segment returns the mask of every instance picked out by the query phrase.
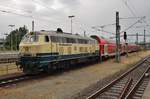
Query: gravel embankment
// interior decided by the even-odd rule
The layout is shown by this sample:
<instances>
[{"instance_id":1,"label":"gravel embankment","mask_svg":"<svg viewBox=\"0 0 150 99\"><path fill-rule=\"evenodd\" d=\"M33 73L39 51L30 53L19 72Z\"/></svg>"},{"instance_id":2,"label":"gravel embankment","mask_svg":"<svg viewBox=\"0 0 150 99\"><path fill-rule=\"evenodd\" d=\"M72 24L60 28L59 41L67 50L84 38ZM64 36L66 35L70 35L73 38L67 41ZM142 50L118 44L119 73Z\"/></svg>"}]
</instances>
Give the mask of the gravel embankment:
<instances>
[{"instance_id":1,"label":"gravel embankment","mask_svg":"<svg viewBox=\"0 0 150 99\"><path fill-rule=\"evenodd\" d=\"M74 95L78 93L86 88L91 85L94 84L99 81L99 80L109 76L127 68L131 66L131 65L128 64L132 64L136 62L142 58L148 55L150 55L150 51L146 51L146 52L133 53L129 55L128 59L124 56L123 55L121 63L114 63L114 59L111 59L101 64L97 64L90 66L66 72L56 75L52 75L48 77L38 80L34 80L26 82L21 83L16 86L9 88L1 88L0 91L0 98L3 99L69 99Z\"/></svg>"}]
</instances>

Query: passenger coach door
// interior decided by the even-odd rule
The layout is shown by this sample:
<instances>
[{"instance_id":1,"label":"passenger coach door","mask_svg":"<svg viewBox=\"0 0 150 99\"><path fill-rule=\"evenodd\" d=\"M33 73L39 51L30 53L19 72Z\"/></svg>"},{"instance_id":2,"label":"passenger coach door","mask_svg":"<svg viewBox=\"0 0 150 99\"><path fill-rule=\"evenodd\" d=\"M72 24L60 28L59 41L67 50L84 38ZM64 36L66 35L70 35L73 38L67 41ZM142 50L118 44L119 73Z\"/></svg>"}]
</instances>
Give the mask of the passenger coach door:
<instances>
[{"instance_id":1,"label":"passenger coach door","mask_svg":"<svg viewBox=\"0 0 150 99\"><path fill-rule=\"evenodd\" d=\"M108 45L106 43L104 46L104 55L108 55Z\"/></svg>"}]
</instances>

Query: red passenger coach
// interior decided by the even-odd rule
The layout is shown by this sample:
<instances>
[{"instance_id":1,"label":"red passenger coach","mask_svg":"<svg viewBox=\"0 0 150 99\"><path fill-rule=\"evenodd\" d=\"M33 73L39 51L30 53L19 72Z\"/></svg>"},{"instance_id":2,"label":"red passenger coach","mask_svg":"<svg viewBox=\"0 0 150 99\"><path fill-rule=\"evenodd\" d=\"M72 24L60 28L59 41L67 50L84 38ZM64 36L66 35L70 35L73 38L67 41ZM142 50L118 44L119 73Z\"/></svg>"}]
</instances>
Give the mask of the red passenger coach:
<instances>
[{"instance_id":1,"label":"red passenger coach","mask_svg":"<svg viewBox=\"0 0 150 99\"><path fill-rule=\"evenodd\" d=\"M116 43L114 41L110 41L103 38L104 37L95 36L97 35L92 35L91 37L97 40L99 44L100 54L102 57L106 57L115 56L116 50ZM128 49L127 47L128 52L134 52L140 50L140 46L139 46L135 44L128 44ZM121 43L120 46L120 53L122 54L126 52L126 50L125 43Z\"/></svg>"},{"instance_id":2,"label":"red passenger coach","mask_svg":"<svg viewBox=\"0 0 150 99\"><path fill-rule=\"evenodd\" d=\"M95 39L99 42L100 53L102 57L106 57L115 55L116 45L114 42L111 42L101 37L95 36L97 35L92 35L91 37Z\"/></svg>"}]
</instances>

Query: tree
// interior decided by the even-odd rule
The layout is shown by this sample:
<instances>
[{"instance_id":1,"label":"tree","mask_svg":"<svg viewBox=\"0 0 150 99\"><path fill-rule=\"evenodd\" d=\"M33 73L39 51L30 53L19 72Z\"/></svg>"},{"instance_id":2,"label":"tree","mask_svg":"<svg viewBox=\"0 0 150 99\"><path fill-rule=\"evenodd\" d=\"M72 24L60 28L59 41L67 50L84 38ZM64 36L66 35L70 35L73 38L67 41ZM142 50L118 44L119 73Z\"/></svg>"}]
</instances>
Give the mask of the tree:
<instances>
[{"instance_id":1,"label":"tree","mask_svg":"<svg viewBox=\"0 0 150 99\"><path fill-rule=\"evenodd\" d=\"M11 45L13 49L14 50L18 50L19 49L19 45L23 36L28 32L28 28L27 30L26 26L22 26L24 27L21 27L18 29L11 31L10 33L6 38L6 40L5 45L4 45L7 50L10 50L11 49ZM11 44L11 38L12 39L12 46Z\"/></svg>"}]
</instances>

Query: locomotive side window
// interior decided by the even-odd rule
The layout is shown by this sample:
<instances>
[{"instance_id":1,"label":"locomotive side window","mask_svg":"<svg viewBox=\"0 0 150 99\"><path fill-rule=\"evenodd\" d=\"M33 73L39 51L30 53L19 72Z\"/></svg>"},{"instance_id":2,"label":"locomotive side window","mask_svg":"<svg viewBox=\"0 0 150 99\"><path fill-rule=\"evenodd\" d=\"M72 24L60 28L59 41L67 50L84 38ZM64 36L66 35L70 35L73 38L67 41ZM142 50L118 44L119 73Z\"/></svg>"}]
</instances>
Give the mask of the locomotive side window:
<instances>
[{"instance_id":1,"label":"locomotive side window","mask_svg":"<svg viewBox=\"0 0 150 99\"><path fill-rule=\"evenodd\" d=\"M82 39L78 39L78 43L83 44L88 44L88 40Z\"/></svg>"},{"instance_id":2,"label":"locomotive side window","mask_svg":"<svg viewBox=\"0 0 150 99\"><path fill-rule=\"evenodd\" d=\"M58 41L56 36L52 36L50 37L52 42L58 42Z\"/></svg>"},{"instance_id":3,"label":"locomotive side window","mask_svg":"<svg viewBox=\"0 0 150 99\"><path fill-rule=\"evenodd\" d=\"M75 39L71 38L66 38L67 43L76 43Z\"/></svg>"},{"instance_id":4,"label":"locomotive side window","mask_svg":"<svg viewBox=\"0 0 150 99\"><path fill-rule=\"evenodd\" d=\"M47 36L45 36L45 42L49 42L49 37Z\"/></svg>"},{"instance_id":5,"label":"locomotive side window","mask_svg":"<svg viewBox=\"0 0 150 99\"><path fill-rule=\"evenodd\" d=\"M62 43L67 43L66 38L64 37L62 37Z\"/></svg>"}]
</instances>

